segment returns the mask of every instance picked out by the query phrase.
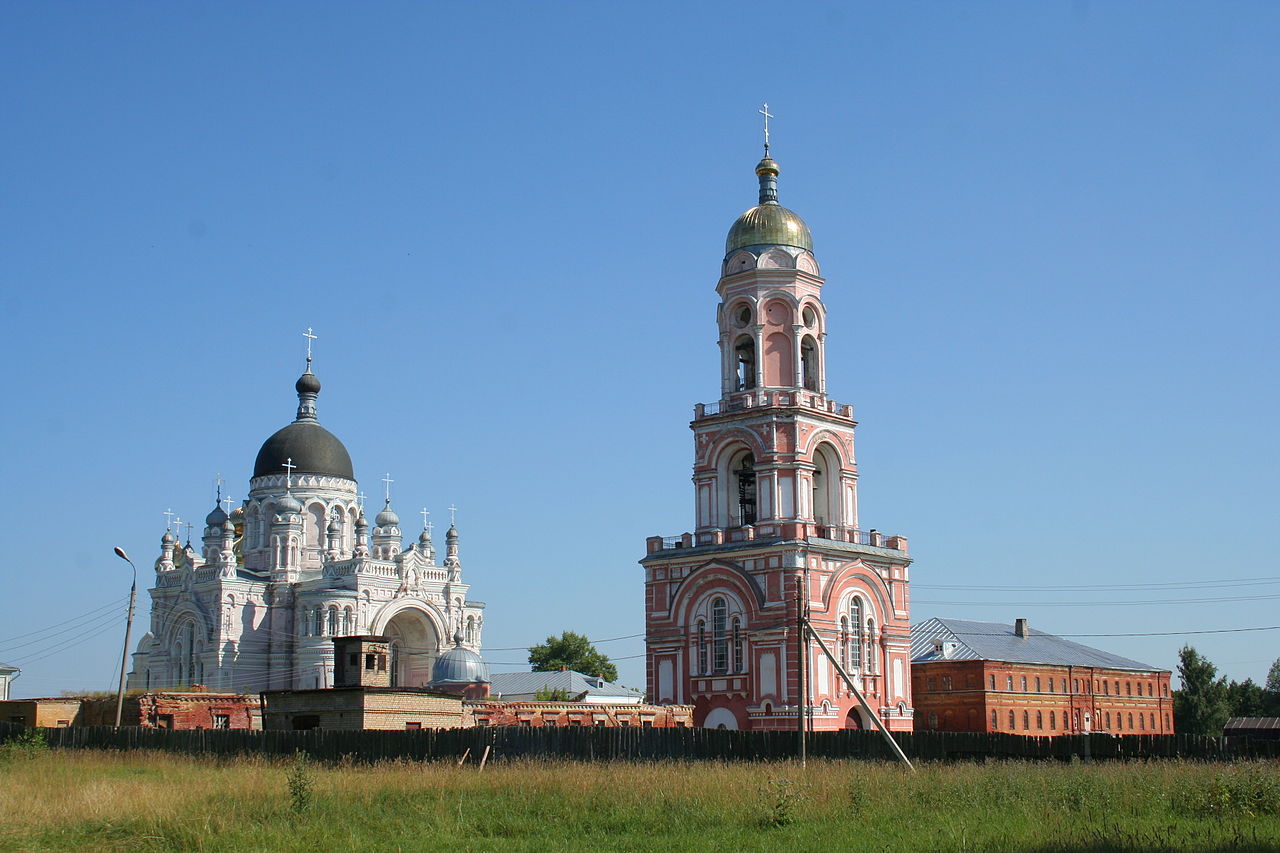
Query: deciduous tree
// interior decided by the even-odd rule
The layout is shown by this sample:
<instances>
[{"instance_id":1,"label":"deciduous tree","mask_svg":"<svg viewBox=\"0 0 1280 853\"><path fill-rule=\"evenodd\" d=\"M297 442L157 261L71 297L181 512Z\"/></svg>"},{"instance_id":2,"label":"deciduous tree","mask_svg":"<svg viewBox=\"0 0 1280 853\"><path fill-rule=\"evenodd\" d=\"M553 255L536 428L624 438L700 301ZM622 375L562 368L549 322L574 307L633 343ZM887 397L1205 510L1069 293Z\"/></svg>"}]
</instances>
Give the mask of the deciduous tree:
<instances>
[{"instance_id":1,"label":"deciduous tree","mask_svg":"<svg viewBox=\"0 0 1280 853\"><path fill-rule=\"evenodd\" d=\"M607 657L596 650L587 637L570 631L565 631L559 637L549 636L544 643L529 648L529 661L534 671L552 671L565 668L589 675L599 675L612 682L618 679L617 669Z\"/></svg>"},{"instance_id":2,"label":"deciduous tree","mask_svg":"<svg viewBox=\"0 0 1280 853\"><path fill-rule=\"evenodd\" d=\"M1192 647L1186 645L1180 650L1178 670L1181 686L1174 694L1175 727L1179 733L1199 734L1215 736L1221 735L1225 722L1229 715L1228 690L1225 677L1217 677L1216 667Z\"/></svg>"}]
</instances>

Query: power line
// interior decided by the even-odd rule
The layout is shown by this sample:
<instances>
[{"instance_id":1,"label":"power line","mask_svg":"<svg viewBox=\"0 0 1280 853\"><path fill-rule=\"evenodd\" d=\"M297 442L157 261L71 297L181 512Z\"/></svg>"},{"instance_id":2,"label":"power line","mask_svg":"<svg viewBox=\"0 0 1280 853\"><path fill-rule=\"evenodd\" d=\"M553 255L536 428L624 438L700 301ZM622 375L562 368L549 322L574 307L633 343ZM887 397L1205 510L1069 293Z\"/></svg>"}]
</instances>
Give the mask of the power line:
<instances>
[{"instance_id":1,"label":"power line","mask_svg":"<svg viewBox=\"0 0 1280 853\"><path fill-rule=\"evenodd\" d=\"M1214 588L1265 585L1280 583L1280 576L1264 577L1141 584L1093 584L1071 585L988 585L962 584L933 584L911 583L912 589L1012 591L1090 591L1123 590L1167 589L1210 587Z\"/></svg>"},{"instance_id":2,"label":"power line","mask_svg":"<svg viewBox=\"0 0 1280 853\"><path fill-rule=\"evenodd\" d=\"M1136 606L1178 604L1196 604L1269 600L1280 599L1280 594L1269 595L1173 599L1116 600L1068 601L974 601L913 599L913 604L967 606L1034 607L1041 606Z\"/></svg>"},{"instance_id":3,"label":"power line","mask_svg":"<svg viewBox=\"0 0 1280 853\"><path fill-rule=\"evenodd\" d=\"M60 631L50 633L53 629L62 627L78 621L92 621L103 612L121 606L127 601L127 596L105 604L79 615L40 629L30 631L20 635L0 640L0 647L16 640L25 640L27 641L7 648L19 648L74 629L76 626L67 627Z\"/></svg>"}]
</instances>

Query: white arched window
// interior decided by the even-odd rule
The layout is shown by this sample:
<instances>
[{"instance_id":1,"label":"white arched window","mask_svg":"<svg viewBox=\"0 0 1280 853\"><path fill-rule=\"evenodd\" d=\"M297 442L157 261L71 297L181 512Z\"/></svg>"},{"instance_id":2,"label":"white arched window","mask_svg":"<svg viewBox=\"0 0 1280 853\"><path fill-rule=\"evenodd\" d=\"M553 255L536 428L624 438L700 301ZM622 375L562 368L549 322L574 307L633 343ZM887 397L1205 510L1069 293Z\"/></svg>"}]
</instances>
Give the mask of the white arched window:
<instances>
[{"instance_id":1,"label":"white arched window","mask_svg":"<svg viewBox=\"0 0 1280 853\"><path fill-rule=\"evenodd\" d=\"M713 600L711 605L712 623L713 657L712 670L717 673L725 673L728 668L727 606L724 598L718 597Z\"/></svg>"},{"instance_id":2,"label":"white arched window","mask_svg":"<svg viewBox=\"0 0 1280 853\"><path fill-rule=\"evenodd\" d=\"M340 631L339 622L339 612L336 605L330 605L328 612L328 618L327 633L331 636L338 636Z\"/></svg>"},{"instance_id":3,"label":"white arched window","mask_svg":"<svg viewBox=\"0 0 1280 853\"><path fill-rule=\"evenodd\" d=\"M355 634L355 629L354 625L353 612L351 606L346 606L343 612L343 634L346 636L351 636Z\"/></svg>"},{"instance_id":4,"label":"white arched window","mask_svg":"<svg viewBox=\"0 0 1280 853\"><path fill-rule=\"evenodd\" d=\"M698 674L703 675L708 674L708 659L706 639L706 626L704 620L699 619L697 623L697 670Z\"/></svg>"},{"instance_id":5,"label":"white arched window","mask_svg":"<svg viewBox=\"0 0 1280 853\"><path fill-rule=\"evenodd\" d=\"M317 634L315 623L315 617L312 610L308 609L304 611L304 617L303 636L312 636Z\"/></svg>"},{"instance_id":6,"label":"white arched window","mask_svg":"<svg viewBox=\"0 0 1280 853\"><path fill-rule=\"evenodd\" d=\"M864 659L865 659L867 672L872 673L877 671L877 658L875 646L875 620L868 617L867 622L865 641L866 645Z\"/></svg>"},{"instance_id":7,"label":"white arched window","mask_svg":"<svg viewBox=\"0 0 1280 853\"><path fill-rule=\"evenodd\" d=\"M854 596L849 600L848 617L851 631L848 644L848 660L847 665L850 670L860 669L862 665L863 640L862 603L860 597Z\"/></svg>"}]
</instances>

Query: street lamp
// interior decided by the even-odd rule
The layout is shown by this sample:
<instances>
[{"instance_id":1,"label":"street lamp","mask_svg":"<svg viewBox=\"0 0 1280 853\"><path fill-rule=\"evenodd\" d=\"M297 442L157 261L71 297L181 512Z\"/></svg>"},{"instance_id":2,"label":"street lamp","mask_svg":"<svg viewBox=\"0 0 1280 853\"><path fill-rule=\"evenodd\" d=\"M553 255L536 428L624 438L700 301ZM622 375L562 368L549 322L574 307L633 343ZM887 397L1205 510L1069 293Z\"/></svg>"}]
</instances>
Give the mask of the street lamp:
<instances>
[{"instance_id":1,"label":"street lamp","mask_svg":"<svg viewBox=\"0 0 1280 853\"><path fill-rule=\"evenodd\" d=\"M121 727L123 700L125 688L131 630L136 594L136 567L121 547L117 546L113 549L117 556L129 563L133 571L133 581L131 588L120 674L115 720L115 727Z\"/></svg>"}]
</instances>

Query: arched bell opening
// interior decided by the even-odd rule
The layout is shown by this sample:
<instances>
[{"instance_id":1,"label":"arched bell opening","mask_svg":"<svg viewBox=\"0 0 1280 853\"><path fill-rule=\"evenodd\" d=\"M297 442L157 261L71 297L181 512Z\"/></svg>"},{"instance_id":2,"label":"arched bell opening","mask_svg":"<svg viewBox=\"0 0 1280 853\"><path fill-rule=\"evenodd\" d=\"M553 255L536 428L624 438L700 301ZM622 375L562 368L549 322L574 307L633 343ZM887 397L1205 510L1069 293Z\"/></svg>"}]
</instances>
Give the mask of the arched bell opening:
<instances>
[{"instance_id":1,"label":"arched bell opening","mask_svg":"<svg viewBox=\"0 0 1280 853\"><path fill-rule=\"evenodd\" d=\"M812 336L806 335L801 342L801 384L804 389L816 392L821 391L819 357L817 343Z\"/></svg>"},{"instance_id":2,"label":"arched bell opening","mask_svg":"<svg viewBox=\"0 0 1280 853\"><path fill-rule=\"evenodd\" d=\"M748 336L743 336L737 340L734 347L735 369L735 390L749 390L756 387L756 349L754 340Z\"/></svg>"},{"instance_id":3,"label":"arched bell opening","mask_svg":"<svg viewBox=\"0 0 1280 853\"><path fill-rule=\"evenodd\" d=\"M731 467L730 499L735 503L730 514L735 526L753 525L757 521L758 489L754 455L749 451L744 451L736 457Z\"/></svg>"},{"instance_id":4,"label":"arched bell opening","mask_svg":"<svg viewBox=\"0 0 1280 853\"><path fill-rule=\"evenodd\" d=\"M811 478L812 498L811 505L813 518L817 524L839 526L843 523L840 496L840 465L838 457L829 445L823 444L816 449L813 458L814 470Z\"/></svg>"}]
</instances>

